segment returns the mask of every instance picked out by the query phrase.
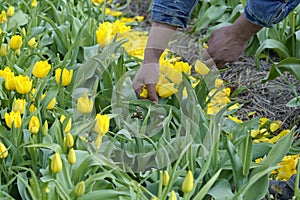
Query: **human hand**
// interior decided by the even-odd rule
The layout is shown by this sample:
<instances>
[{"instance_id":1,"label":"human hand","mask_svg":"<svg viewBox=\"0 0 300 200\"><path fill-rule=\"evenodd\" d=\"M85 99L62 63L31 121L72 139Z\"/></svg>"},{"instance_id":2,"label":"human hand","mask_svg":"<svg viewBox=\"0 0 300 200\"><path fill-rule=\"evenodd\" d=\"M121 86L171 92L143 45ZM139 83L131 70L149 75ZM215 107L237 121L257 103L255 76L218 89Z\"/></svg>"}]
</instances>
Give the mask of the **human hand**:
<instances>
[{"instance_id":1,"label":"human hand","mask_svg":"<svg viewBox=\"0 0 300 200\"><path fill-rule=\"evenodd\" d=\"M134 79L132 84L133 88L135 91L137 98L142 99L146 99L141 96L142 90L145 85L148 92L148 96L145 98L154 102L158 103L158 95L157 95L155 87L159 77L159 64L157 63L142 63Z\"/></svg>"},{"instance_id":2,"label":"human hand","mask_svg":"<svg viewBox=\"0 0 300 200\"><path fill-rule=\"evenodd\" d=\"M229 62L233 62L236 61L243 52L245 50L247 43L248 40L244 40L244 39L239 37L235 31L235 30L232 25L230 26L223 27L212 32L208 43L208 49L204 50L203 55L203 59L206 64L210 67L215 64L218 68L223 68L224 64Z\"/></svg>"}]
</instances>

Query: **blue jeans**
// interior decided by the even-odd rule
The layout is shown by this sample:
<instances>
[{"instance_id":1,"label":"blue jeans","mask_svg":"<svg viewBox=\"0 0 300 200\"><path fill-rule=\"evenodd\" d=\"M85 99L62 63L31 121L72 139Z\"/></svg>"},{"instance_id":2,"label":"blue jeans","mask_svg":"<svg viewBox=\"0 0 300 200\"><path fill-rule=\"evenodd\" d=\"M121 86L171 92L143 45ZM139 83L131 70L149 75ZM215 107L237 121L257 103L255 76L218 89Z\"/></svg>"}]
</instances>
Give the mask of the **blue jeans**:
<instances>
[{"instance_id":1,"label":"blue jeans","mask_svg":"<svg viewBox=\"0 0 300 200\"><path fill-rule=\"evenodd\" d=\"M270 27L284 19L300 2L300 0L248 0L244 11L245 17L251 22L260 26L266 27ZM164 23L180 27L186 27L189 20L191 14L194 8L198 2L198 0L154 0L152 10L152 21Z\"/></svg>"}]
</instances>

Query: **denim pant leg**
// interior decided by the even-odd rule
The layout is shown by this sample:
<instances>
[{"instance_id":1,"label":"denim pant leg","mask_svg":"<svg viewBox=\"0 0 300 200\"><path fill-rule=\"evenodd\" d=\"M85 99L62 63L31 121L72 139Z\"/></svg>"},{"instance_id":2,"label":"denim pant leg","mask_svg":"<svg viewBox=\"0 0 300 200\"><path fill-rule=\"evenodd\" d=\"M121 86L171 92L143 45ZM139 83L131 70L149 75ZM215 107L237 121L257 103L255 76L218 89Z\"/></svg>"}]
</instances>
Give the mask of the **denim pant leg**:
<instances>
[{"instance_id":1,"label":"denim pant leg","mask_svg":"<svg viewBox=\"0 0 300 200\"><path fill-rule=\"evenodd\" d=\"M286 17L300 2L300 0L248 0L244 11L245 17L250 21L257 25L265 27L271 27L275 24L278 23Z\"/></svg>"},{"instance_id":2,"label":"denim pant leg","mask_svg":"<svg viewBox=\"0 0 300 200\"><path fill-rule=\"evenodd\" d=\"M192 12L199 0L155 0L153 1L152 14L152 21L169 24L174 26L181 27L186 27Z\"/></svg>"}]
</instances>

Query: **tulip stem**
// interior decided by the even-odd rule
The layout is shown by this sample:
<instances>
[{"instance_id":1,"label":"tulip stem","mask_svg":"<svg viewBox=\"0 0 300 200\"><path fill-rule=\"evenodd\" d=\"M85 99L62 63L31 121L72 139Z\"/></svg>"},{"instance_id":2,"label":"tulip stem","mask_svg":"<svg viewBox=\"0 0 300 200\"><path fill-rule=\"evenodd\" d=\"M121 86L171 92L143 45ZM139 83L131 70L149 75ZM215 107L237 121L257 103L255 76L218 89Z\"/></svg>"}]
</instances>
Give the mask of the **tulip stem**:
<instances>
[{"instance_id":1,"label":"tulip stem","mask_svg":"<svg viewBox=\"0 0 300 200\"><path fill-rule=\"evenodd\" d=\"M161 171L159 171L159 181L158 192L158 196L157 194L158 199L161 199L162 191L163 177L163 172Z\"/></svg>"}]
</instances>

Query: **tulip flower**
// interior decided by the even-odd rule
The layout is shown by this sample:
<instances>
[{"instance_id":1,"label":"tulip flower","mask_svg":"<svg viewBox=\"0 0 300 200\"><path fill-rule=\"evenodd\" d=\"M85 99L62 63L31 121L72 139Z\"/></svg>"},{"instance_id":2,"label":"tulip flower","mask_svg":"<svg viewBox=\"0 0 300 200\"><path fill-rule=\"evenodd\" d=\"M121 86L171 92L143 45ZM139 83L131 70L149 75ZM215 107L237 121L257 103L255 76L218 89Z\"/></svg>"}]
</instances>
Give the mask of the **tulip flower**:
<instances>
[{"instance_id":1,"label":"tulip flower","mask_svg":"<svg viewBox=\"0 0 300 200\"><path fill-rule=\"evenodd\" d=\"M32 8L35 8L37 5L37 0L32 0L31 5Z\"/></svg>"},{"instance_id":2,"label":"tulip flower","mask_svg":"<svg viewBox=\"0 0 300 200\"><path fill-rule=\"evenodd\" d=\"M9 6L8 10L7 11L7 15L8 17L12 17L14 14L14 7L13 6Z\"/></svg>"},{"instance_id":3,"label":"tulip flower","mask_svg":"<svg viewBox=\"0 0 300 200\"><path fill-rule=\"evenodd\" d=\"M28 41L28 46L32 48L38 47L37 46L38 42L37 44L35 37L34 37L32 38Z\"/></svg>"},{"instance_id":4,"label":"tulip flower","mask_svg":"<svg viewBox=\"0 0 300 200\"><path fill-rule=\"evenodd\" d=\"M77 197L81 197L85 192L85 183L86 182L82 181L78 183L75 188L75 194Z\"/></svg>"},{"instance_id":5,"label":"tulip flower","mask_svg":"<svg viewBox=\"0 0 300 200\"><path fill-rule=\"evenodd\" d=\"M42 132L43 136L46 136L48 133L48 129L49 131L48 126L48 121L46 120L43 125L42 128Z\"/></svg>"},{"instance_id":6,"label":"tulip flower","mask_svg":"<svg viewBox=\"0 0 300 200\"><path fill-rule=\"evenodd\" d=\"M100 23L98 30L96 30L96 35L97 43L102 46L107 46L112 41L113 37L113 24L109 22L105 22L101 24Z\"/></svg>"},{"instance_id":7,"label":"tulip flower","mask_svg":"<svg viewBox=\"0 0 300 200\"><path fill-rule=\"evenodd\" d=\"M95 118L96 122L93 130L97 133L102 136L108 132L109 128L110 121L110 117L107 115L105 115L97 114Z\"/></svg>"},{"instance_id":8,"label":"tulip flower","mask_svg":"<svg viewBox=\"0 0 300 200\"><path fill-rule=\"evenodd\" d=\"M0 23L6 23L7 19L6 16L6 12L4 11L2 11L0 15Z\"/></svg>"},{"instance_id":9,"label":"tulip flower","mask_svg":"<svg viewBox=\"0 0 300 200\"><path fill-rule=\"evenodd\" d=\"M4 43L2 43L0 49L0 56L2 57L6 56L6 47Z\"/></svg>"},{"instance_id":10,"label":"tulip flower","mask_svg":"<svg viewBox=\"0 0 300 200\"><path fill-rule=\"evenodd\" d=\"M5 78L5 82L4 84L6 89L9 90L15 90L16 88L16 79L13 73L4 77Z\"/></svg>"},{"instance_id":11,"label":"tulip flower","mask_svg":"<svg viewBox=\"0 0 300 200\"><path fill-rule=\"evenodd\" d=\"M199 75L204 75L208 74L210 70L207 66L207 65L202 62L199 60L197 60L195 64L195 69L196 73L201 74Z\"/></svg>"},{"instance_id":12,"label":"tulip flower","mask_svg":"<svg viewBox=\"0 0 300 200\"><path fill-rule=\"evenodd\" d=\"M31 120L30 120L28 128L31 133L33 134L37 134L40 128L40 124L39 119L37 116L32 116Z\"/></svg>"},{"instance_id":13,"label":"tulip flower","mask_svg":"<svg viewBox=\"0 0 300 200\"><path fill-rule=\"evenodd\" d=\"M15 78L15 85L17 92L21 94L25 94L29 93L32 87L32 82L29 78L28 76L24 76L20 75L16 77Z\"/></svg>"},{"instance_id":14,"label":"tulip flower","mask_svg":"<svg viewBox=\"0 0 300 200\"><path fill-rule=\"evenodd\" d=\"M168 171L164 170L163 177L163 185L166 186L168 185L170 177L169 179L169 176Z\"/></svg>"},{"instance_id":15,"label":"tulip flower","mask_svg":"<svg viewBox=\"0 0 300 200\"><path fill-rule=\"evenodd\" d=\"M175 84L173 83L167 83L165 84L157 83L156 88L156 90L159 96L163 98L166 98L174 94L179 90L175 88Z\"/></svg>"},{"instance_id":16,"label":"tulip flower","mask_svg":"<svg viewBox=\"0 0 300 200\"><path fill-rule=\"evenodd\" d=\"M68 148L69 148L73 147L74 143L74 141L73 137L71 133L67 133L66 136L66 141L65 139L66 145Z\"/></svg>"},{"instance_id":17,"label":"tulip flower","mask_svg":"<svg viewBox=\"0 0 300 200\"><path fill-rule=\"evenodd\" d=\"M192 172L189 170L187 173L185 178L184 179L182 186L182 190L184 193L188 193L192 191L194 182L194 180Z\"/></svg>"},{"instance_id":18,"label":"tulip flower","mask_svg":"<svg viewBox=\"0 0 300 200\"><path fill-rule=\"evenodd\" d=\"M59 68L55 70L55 79L58 85L59 83L60 85L60 80L62 80L61 86L65 86L69 85L72 79L73 74L73 70L68 71L68 70L64 68L63 70L60 68ZM62 78L61 76L62 74Z\"/></svg>"},{"instance_id":19,"label":"tulip flower","mask_svg":"<svg viewBox=\"0 0 300 200\"><path fill-rule=\"evenodd\" d=\"M71 129L71 127L72 121L70 117L69 120L65 128L64 133L68 133ZM66 117L64 116L66 115L61 115L60 120L61 123L63 123Z\"/></svg>"},{"instance_id":20,"label":"tulip flower","mask_svg":"<svg viewBox=\"0 0 300 200\"><path fill-rule=\"evenodd\" d=\"M174 190L172 190L170 196L169 195L169 200L176 200L177 199L176 194Z\"/></svg>"},{"instance_id":21,"label":"tulip flower","mask_svg":"<svg viewBox=\"0 0 300 200\"><path fill-rule=\"evenodd\" d=\"M35 77L40 78L45 78L48 74L51 69L51 65L47 62L49 61L39 61L35 63L33 68L32 73Z\"/></svg>"},{"instance_id":22,"label":"tulip flower","mask_svg":"<svg viewBox=\"0 0 300 200\"><path fill-rule=\"evenodd\" d=\"M53 98L52 99L49 103L46 108L48 110L50 110L54 108L56 102L56 98L55 97ZM41 99L42 100L45 98L46 94L42 94Z\"/></svg>"},{"instance_id":23,"label":"tulip flower","mask_svg":"<svg viewBox=\"0 0 300 200\"><path fill-rule=\"evenodd\" d=\"M81 113L90 113L92 111L93 105L93 100L92 100L88 98L88 94L86 93L84 93L83 96L79 97L77 101L77 110Z\"/></svg>"},{"instance_id":24,"label":"tulip flower","mask_svg":"<svg viewBox=\"0 0 300 200\"><path fill-rule=\"evenodd\" d=\"M17 50L21 48L23 42L22 41L22 37L19 35L16 35L12 36L10 41L9 44L10 48L14 50Z\"/></svg>"},{"instance_id":25,"label":"tulip flower","mask_svg":"<svg viewBox=\"0 0 300 200\"><path fill-rule=\"evenodd\" d=\"M1 142L0 143L0 158L3 159L7 157L8 155L8 151L4 144Z\"/></svg>"},{"instance_id":26,"label":"tulip flower","mask_svg":"<svg viewBox=\"0 0 300 200\"><path fill-rule=\"evenodd\" d=\"M56 152L53 157L51 163L51 171L55 173L59 173L62 169L62 162L60 154Z\"/></svg>"},{"instance_id":27,"label":"tulip flower","mask_svg":"<svg viewBox=\"0 0 300 200\"><path fill-rule=\"evenodd\" d=\"M13 111L16 111L14 112L18 111L21 113L19 114L24 114L25 109L26 101L25 99L21 99L17 98L19 99L15 99L14 104Z\"/></svg>"},{"instance_id":28,"label":"tulip flower","mask_svg":"<svg viewBox=\"0 0 300 200\"><path fill-rule=\"evenodd\" d=\"M30 114L31 113L35 112L37 108L36 108L34 104L30 104L32 105L29 107Z\"/></svg>"},{"instance_id":29,"label":"tulip flower","mask_svg":"<svg viewBox=\"0 0 300 200\"><path fill-rule=\"evenodd\" d=\"M73 148L72 147L69 151L68 156L68 162L72 165L76 163L76 154Z\"/></svg>"},{"instance_id":30,"label":"tulip flower","mask_svg":"<svg viewBox=\"0 0 300 200\"><path fill-rule=\"evenodd\" d=\"M9 113L5 113L5 117L4 115L6 124L9 128L12 128L12 125L13 123L15 128L20 128L22 123L21 115L19 111L15 112L13 111Z\"/></svg>"}]
</instances>

